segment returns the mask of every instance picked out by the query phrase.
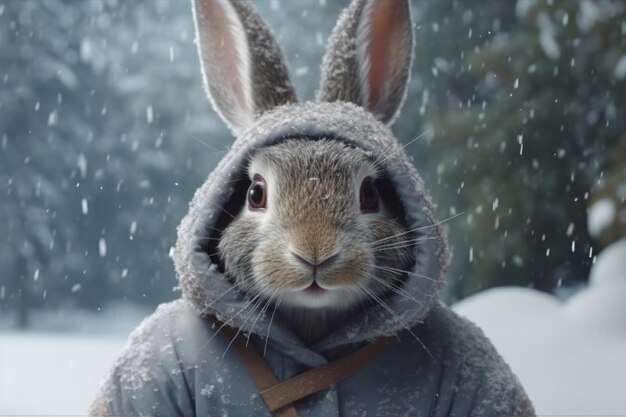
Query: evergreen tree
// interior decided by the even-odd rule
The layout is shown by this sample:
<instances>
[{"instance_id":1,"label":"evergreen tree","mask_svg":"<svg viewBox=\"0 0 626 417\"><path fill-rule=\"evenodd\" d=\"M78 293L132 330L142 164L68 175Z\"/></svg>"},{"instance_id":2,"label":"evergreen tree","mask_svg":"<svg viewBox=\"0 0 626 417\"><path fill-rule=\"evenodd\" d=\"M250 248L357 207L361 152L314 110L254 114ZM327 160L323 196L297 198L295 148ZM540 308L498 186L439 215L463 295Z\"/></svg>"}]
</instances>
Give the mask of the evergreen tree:
<instances>
[{"instance_id":1,"label":"evergreen tree","mask_svg":"<svg viewBox=\"0 0 626 417\"><path fill-rule=\"evenodd\" d=\"M463 220L451 222L449 229L456 254L451 272L452 284L456 295L461 297L486 287L498 285L530 285L548 291L560 285L586 279L593 255L592 242L587 230L587 201L609 160L610 150L622 139L626 121L626 91L623 87L626 74L626 9L620 1L595 2L519 1L516 6L517 22L509 29L498 32L491 29L484 44L463 52L461 57L467 76L462 87L451 90L448 103L426 108L425 123L435 131L430 145L422 151L439 164L433 193L443 210L442 216L464 211Z\"/></svg>"},{"instance_id":2,"label":"evergreen tree","mask_svg":"<svg viewBox=\"0 0 626 417\"><path fill-rule=\"evenodd\" d=\"M0 49L3 82L0 86L0 129L1 147L0 178L4 195L1 207L0 235L4 237L0 254L3 275L0 281L0 306L19 310L19 322L25 326L28 308L68 303L96 309L112 298L156 302L173 297L174 275L168 253L175 240L175 228L194 190L208 171L204 168L215 163L229 140L228 134L210 113L201 85L192 31L190 10L169 2L118 3L101 1L81 2L51 0L3 2L0 18L0 42L9 46Z\"/></svg>"}]
</instances>

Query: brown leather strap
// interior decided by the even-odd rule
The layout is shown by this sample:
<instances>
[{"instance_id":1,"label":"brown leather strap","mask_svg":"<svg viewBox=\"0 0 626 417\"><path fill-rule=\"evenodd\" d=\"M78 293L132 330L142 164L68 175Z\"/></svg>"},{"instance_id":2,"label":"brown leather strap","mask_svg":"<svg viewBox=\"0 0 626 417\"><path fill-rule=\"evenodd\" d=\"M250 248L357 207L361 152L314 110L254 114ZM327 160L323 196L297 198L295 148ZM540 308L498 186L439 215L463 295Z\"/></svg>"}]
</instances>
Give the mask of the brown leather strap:
<instances>
[{"instance_id":1,"label":"brown leather strap","mask_svg":"<svg viewBox=\"0 0 626 417\"><path fill-rule=\"evenodd\" d=\"M259 393L264 390L274 386L279 383L274 374L263 358L256 349L253 344L246 345L245 337L235 329L229 326L224 325L222 330L228 339L233 342L233 346L237 355L248 371L250 375L259 389ZM298 412L292 404L277 411L271 410L276 417L299 417ZM261 399L265 402L265 398L261 395Z\"/></svg>"},{"instance_id":2,"label":"brown leather strap","mask_svg":"<svg viewBox=\"0 0 626 417\"><path fill-rule=\"evenodd\" d=\"M233 345L238 355L258 387L260 395L269 410L279 417L298 417L297 412L292 404L296 401L328 387L351 375L381 354L387 347L389 343L389 337L382 337L371 343L341 358L295 376L285 381L279 382L261 355L251 343L247 346L243 337L236 337L237 330L224 325L224 331L227 337L233 341Z\"/></svg>"},{"instance_id":3,"label":"brown leather strap","mask_svg":"<svg viewBox=\"0 0 626 417\"><path fill-rule=\"evenodd\" d=\"M233 346L243 364L247 369L258 388L260 392L278 384L279 382L263 358L256 349L253 344L246 345L246 340L236 329L226 325L224 325L222 330L229 340L233 342ZM291 405L276 411L271 410L276 417L299 417L296 409ZM264 402L266 402L265 398L261 395Z\"/></svg>"},{"instance_id":4,"label":"brown leather strap","mask_svg":"<svg viewBox=\"0 0 626 417\"><path fill-rule=\"evenodd\" d=\"M389 338L383 337L341 358L305 372L261 391L260 393L269 409L273 411L330 386L351 375L382 353L387 347L389 343Z\"/></svg>"}]
</instances>

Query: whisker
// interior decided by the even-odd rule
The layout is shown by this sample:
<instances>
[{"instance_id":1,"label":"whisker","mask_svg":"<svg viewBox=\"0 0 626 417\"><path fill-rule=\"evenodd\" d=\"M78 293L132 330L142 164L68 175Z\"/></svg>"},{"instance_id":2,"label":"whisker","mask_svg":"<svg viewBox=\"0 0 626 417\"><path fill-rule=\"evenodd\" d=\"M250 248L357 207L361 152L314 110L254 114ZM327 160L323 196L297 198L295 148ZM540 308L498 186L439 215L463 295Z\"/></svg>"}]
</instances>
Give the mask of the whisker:
<instances>
[{"instance_id":1,"label":"whisker","mask_svg":"<svg viewBox=\"0 0 626 417\"><path fill-rule=\"evenodd\" d=\"M417 299L412 295L400 287L395 285L392 283L384 280L370 273L366 273L367 276L373 279L384 286L388 288L395 293L415 302L422 307L424 306L423 302Z\"/></svg>"},{"instance_id":2,"label":"whisker","mask_svg":"<svg viewBox=\"0 0 626 417\"><path fill-rule=\"evenodd\" d=\"M465 212L460 212L441 221L425 226L423 226L409 230L390 236L371 242L367 245L369 246L404 235L415 232L439 226L457 217L461 216Z\"/></svg>"},{"instance_id":3,"label":"whisker","mask_svg":"<svg viewBox=\"0 0 626 417\"><path fill-rule=\"evenodd\" d=\"M220 238L216 238L208 236L206 237L199 237L198 240L217 240L217 241L221 240Z\"/></svg>"},{"instance_id":4,"label":"whisker","mask_svg":"<svg viewBox=\"0 0 626 417\"><path fill-rule=\"evenodd\" d=\"M232 214L226 210L220 205L219 204L215 204L219 209L228 215L233 219L236 220L236 217Z\"/></svg>"},{"instance_id":5,"label":"whisker","mask_svg":"<svg viewBox=\"0 0 626 417\"><path fill-rule=\"evenodd\" d=\"M434 237L419 239L420 240L407 241L411 243L408 243L403 244L399 242L398 243L390 244L378 247L373 248L372 252L380 252L385 250L389 250L405 248L409 247L420 246L418 245L427 241L441 238L441 236L432 236Z\"/></svg>"},{"instance_id":6,"label":"whisker","mask_svg":"<svg viewBox=\"0 0 626 417\"><path fill-rule=\"evenodd\" d=\"M229 322L238 315L245 309L255 300L252 310L246 317L242 323L237 330L235 337L231 340L224 353L223 356L225 356L230 347L245 325L252 316L252 314L256 311L258 307L264 300L262 297L264 295L264 291L270 288L270 285L266 283L262 287L258 289L258 292L237 315L228 320L225 324ZM269 273L264 277L269 279L272 275L281 270L278 268ZM256 319L254 323L256 324L256 320L262 315L263 309L262 309ZM249 289L253 287L255 283L254 281L250 282ZM252 329L248 335L246 345L247 347ZM223 326L217 331L219 332ZM278 289L274 290L278 292ZM267 302L271 301L271 296L269 301Z\"/></svg>"},{"instance_id":7,"label":"whisker","mask_svg":"<svg viewBox=\"0 0 626 417\"><path fill-rule=\"evenodd\" d=\"M240 314L243 310L247 309L248 306L252 305L253 308L244 321L241 326L238 327L234 337L230 341L227 347L222 356L224 357L232 344L237 337L240 333L243 326L251 315L256 309L257 303L261 300L262 292L253 297L251 301L235 316L233 318ZM216 334L222 329L227 322L232 320L229 320L223 324L218 330Z\"/></svg>"},{"instance_id":8,"label":"whisker","mask_svg":"<svg viewBox=\"0 0 626 417\"><path fill-rule=\"evenodd\" d=\"M404 244L409 243L418 243L427 240L431 240L439 238L440 238L444 235L431 235L433 236L414 238L416 239L411 239L403 240L395 242L385 243L379 245L373 246L371 246L372 248L377 249L388 246Z\"/></svg>"},{"instance_id":9,"label":"whisker","mask_svg":"<svg viewBox=\"0 0 626 417\"><path fill-rule=\"evenodd\" d=\"M263 298L261 293L259 293L256 298L258 298L252 307L252 310L248 314L241 325L239 326L235 335L229 344L224 352L222 357L224 357L228 351L231 345L241 332L250 318L252 317L254 313L261 304L265 301ZM248 345L249 339L251 334L251 330L248 332L246 346ZM262 311L258 314L260 315ZM258 320L258 315L257 318Z\"/></svg>"},{"instance_id":10,"label":"whisker","mask_svg":"<svg viewBox=\"0 0 626 417\"><path fill-rule=\"evenodd\" d=\"M397 320L401 323L408 332L417 340L430 356L434 359L433 355L425 345L413 332L408 324L397 314L381 299L374 294L369 290L359 284L357 284L363 291L375 300Z\"/></svg>"},{"instance_id":11,"label":"whisker","mask_svg":"<svg viewBox=\"0 0 626 417\"><path fill-rule=\"evenodd\" d=\"M236 286L232 286L229 288L219 296L211 301L208 305L205 306L201 313L202 315L206 313L213 305L228 293L234 289L236 288Z\"/></svg>"},{"instance_id":12,"label":"whisker","mask_svg":"<svg viewBox=\"0 0 626 417\"><path fill-rule=\"evenodd\" d=\"M225 154L229 151L227 150L221 150L200 139L194 135L191 135L192 138L210 148L216 151L216 153Z\"/></svg>"},{"instance_id":13,"label":"whisker","mask_svg":"<svg viewBox=\"0 0 626 417\"><path fill-rule=\"evenodd\" d=\"M274 307L274 308L270 321L268 328L268 331L266 336L265 345L264 343L263 357L265 357L268 342L270 334L271 328L275 314L281 303L283 299L282 295L281 297L278 298L278 301Z\"/></svg>"},{"instance_id":14,"label":"whisker","mask_svg":"<svg viewBox=\"0 0 626 417\"><path fill-rule=\"evenodd\" d=\"M363 286L359 284L356 285L360 288L368 295L377 303L381 306L387 311L406 328L409 329L410 326L397 314L379 297L370 290Z\"/></svg>"},{"instance_id":15,"label":"whisker","mask_svg":"<svg viewBox=\"0 0 626 417\"><path fill-rule=\"evenodd\" d=\"M246 346L248 346L250 340L250 336L251 336L253 332L257 322L261 316L265 313L271 304L273 299L280 290L279 288L278 288L274 290L274 291L267 300L265 304L260 311L253 323L248 335L246 342Z\"/></svg>"},{"instance_id":16,"label":"whisker","mask_svg":"<svg viewBox=\"0 0 626 417\"><path fill-rule=\"evenodd\" d=\"M411 248L419 245L415 243L408 243L410 244L398 245L392 246L392 245L374 249L376 250L372 250L373 253L401 249L406 248Z\"/></svg>"},{"instance_id":17,"label":"whisker","mask_svg":"<svg viewBox=\"0 0 626 417\"><path fill-rule=\"evenodd\" d=\"M423 278L433 282L437 281L436 280L430 277L417 273L413 271L408 271L395 268L386 266L374 265L370 265L375 268L399 274L404 274L415 275L421 278Z\"/></svg>"},{"instance_id":18,"label":"whisker","mask_svg":"<svg viewBox=\"0 0 626 417\"><path fill-rule=\"evenodd\" d=\"M200 351L206 347L219 333L223 328L231 322L250 306L256 299L256 298L261 296L261 292L254 297L247 301L243 307L234 315L229 318L228 320L224 321L220 327L218 329L201 348Z\"/></svg>"},{"instance_id":19,"label":"whisker","mask_svg":"<svg viewBox=\"0 0 626 417\"><path fill-rule=\"evenodd\" d=\"M398 149L397 149L390 153L387 153L392 150L385 152L380 156L373 162L374 167L377 167L381 165L391 158L394 155L403 150L410 145L423 137L428 133L432 131L431 129L427 129L427 130Z\"/></svg>"}]
</instances>

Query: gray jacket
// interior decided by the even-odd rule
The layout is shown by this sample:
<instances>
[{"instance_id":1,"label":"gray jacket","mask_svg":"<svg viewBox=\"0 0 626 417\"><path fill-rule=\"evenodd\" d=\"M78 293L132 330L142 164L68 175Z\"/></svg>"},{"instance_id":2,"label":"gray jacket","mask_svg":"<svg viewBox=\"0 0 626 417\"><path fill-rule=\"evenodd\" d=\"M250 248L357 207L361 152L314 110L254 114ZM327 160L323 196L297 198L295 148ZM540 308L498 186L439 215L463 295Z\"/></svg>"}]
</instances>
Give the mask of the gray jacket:
<instances>
[{"instance_id":1,"label":"gray jacket","mask_svg":"<svg viewBox=\"0 0 626 417\"><path fill-rule=\"evenodd\" d=\"M355 57L358 19L375 7L378 0L355 0L341 19L331 39L319 102L295 103L280 55L254 10L243 2L228 3L197 0L196 20L201 47L206 82L214 104L239 137L229 152L197 191L179 228L174 260L183 295L182 299L162 305L133 332L124 351L114 364L92 409L92 414L115 416L145 415L168 416L270 416L252 380L217 323L217 319L241 330L263 355L279 381L339 358L380 336L392 336L390 345L383 354L348 378L295 404L300 416L533 416L533 408L517 379L480 330L441 304L436 296L442 285L449 256L443 230L434 217L433 207L420 176L389 129L382 122L392 120L402 97L385 97L374 110L351 87L344 89L347 76L358 67ZM271 309L261 312L256 320L245 320L251 304L224 275L215 253L219 233L230 219L223 207L232 207L233 199L241 197L237 185L250 153L288 138L341 140L376 155L404 206L406 225L420 241L415 250L415 263L402 288L410 297L390 294L383 305L372 305L312 346L305 345ZM253 114L232 114L246 109L225 109L239 98L229 97L228 80L215 84L230 73L215 71L210 39L203 47L203 26L212 19L207 13L236 13L247 33L249 63L256 78L265 74L271 79L255 90ZM409 71L405 68L394 72L400 85L377 93L403 95ZM271 84L280 85L280 96L271 94ZM393 61L406 66L411 59Z\"/></svg>"}]
</instances>

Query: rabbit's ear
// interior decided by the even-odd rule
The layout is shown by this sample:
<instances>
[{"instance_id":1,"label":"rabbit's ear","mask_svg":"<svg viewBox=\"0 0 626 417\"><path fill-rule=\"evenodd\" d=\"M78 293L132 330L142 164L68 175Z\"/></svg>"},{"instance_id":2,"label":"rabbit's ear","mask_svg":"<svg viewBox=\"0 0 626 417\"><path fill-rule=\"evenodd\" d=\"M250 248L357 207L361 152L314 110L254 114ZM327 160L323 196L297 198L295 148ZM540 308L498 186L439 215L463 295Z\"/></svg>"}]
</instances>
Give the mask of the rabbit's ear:
<instances>
[{"instance_id":1,"label":"rabbit's ear","mask_svg":"<svg viewBox=\"0 0 626 417\"><path fill-rule=\"evenodd\" d=\"M319 101L346 101L355 103L368 110L384 123L390 123L401 106L407 88L412 56L413 38L408 0L353 0L349 7L343 12L330 37L322 66L322 81L318 96Z\"/></svg>"},{"instance_id":2,"label":"rabbit's ear","mask_svg":"<svg viewBox=\"0 0 626 417\"><path fill-rule=\"evenodd\" d=\"M258 115L276 106L296 101L296 97L283 56L271 32L258 13L247 1L235 0L192 0L197 36L197 41L205 86L214 108L235 134L239 135L252 124Z\"/></svg>"}]
</instances>

